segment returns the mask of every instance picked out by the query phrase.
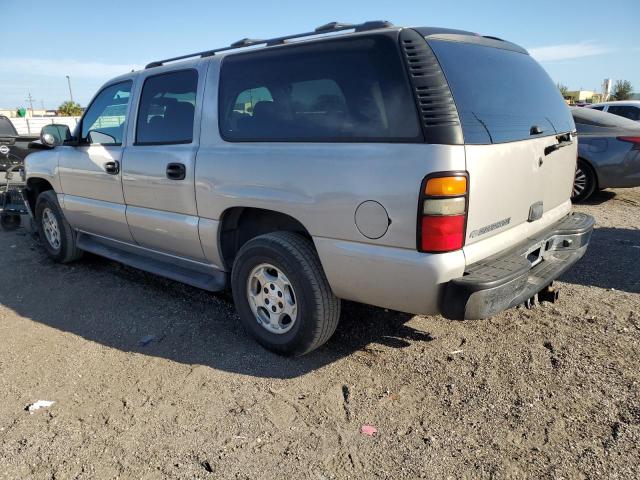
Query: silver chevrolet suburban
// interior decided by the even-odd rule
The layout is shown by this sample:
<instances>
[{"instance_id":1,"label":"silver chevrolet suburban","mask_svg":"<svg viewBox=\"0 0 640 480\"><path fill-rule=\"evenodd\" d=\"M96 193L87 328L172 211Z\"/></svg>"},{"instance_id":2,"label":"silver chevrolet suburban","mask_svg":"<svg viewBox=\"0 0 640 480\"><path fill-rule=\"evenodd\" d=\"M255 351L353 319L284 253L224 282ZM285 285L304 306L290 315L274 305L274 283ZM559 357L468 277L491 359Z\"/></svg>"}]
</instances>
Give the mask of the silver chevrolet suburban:
<instances>
[{"instance_id":1,"label":"silver chevrolet suburban","mask_svg":"<svg viewBox=\"0 0 640 480\"><path fill-rule=\"evenodd\" d=\"M554 83L524 48L498 38L442 28L402 28L380 20L356 25L331 23L306 33L265 40L243 39L227 47L150 63L146 68L111 80L93 98L74 133L55 125L42 131L43 150L26 158L26 198L48 256L63 263L78 259L86 251L213 292L231 287L241 323L263 346L282 354L303 354L318 348L335 333L342 298L415 314L441 314L452 319L480 319L533 299L556 300L551 282L584 255L595 222L591 216L571 212L570 198L578 153L573 119Z\"/></svg>"}]
</instances>

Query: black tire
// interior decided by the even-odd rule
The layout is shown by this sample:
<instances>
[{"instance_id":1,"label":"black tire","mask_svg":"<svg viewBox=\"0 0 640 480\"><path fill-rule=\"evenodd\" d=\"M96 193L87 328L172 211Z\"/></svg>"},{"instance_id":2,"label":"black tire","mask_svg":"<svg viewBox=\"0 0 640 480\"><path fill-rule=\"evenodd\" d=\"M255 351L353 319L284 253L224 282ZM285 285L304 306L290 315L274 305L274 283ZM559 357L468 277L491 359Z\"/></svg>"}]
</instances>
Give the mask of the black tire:
<instances>
[{"instance_id":1,"label":"black tire","mask_svg":"<svg viewBox=\"0 0 640 480\"><path fill-rule=\"evenodd\" d=\"M82 256L82 251L76 247L76 235L69 224L66 220L59 205L56 195L54 191L49 190L42 193L38 196L36 203L35 218L40 240L48 256L52 259L60 263L68 263L78 259ZM54 247L46 234L43 224L43 215L46 209L51 212L57 222L59 234L59 245Z\"/></svg>"},{"instance_id":2,"label":"black tire","mask_svg":"<svg viewBox=\"0 0 640 480\"><path fill-rule=\"evenodd\" d=\"M237 254L232 270L231 281L234 300L241 322L247 331L265 348L282 355L303 355L316 349L325 343L334 333L340 316L341 303L331 290L312 242L300 235L290 232L275 232L257 237L246 243ZM273 266L282 271L293 287L297 312L295 321L287 333L273 333L260 324L249 303L248 285L250 273L257 267L265 263Z\"/></svg>"},{"instance_id":3,"label":"black tire","mask_svg":"<svg viewBox=\"0 0 640 480\"><path fill-rule=\"evenodd\" d=\"M591 196L597 187L597 179L593 168L586 162L581 159L578 159L577 166L575 174L571 200L575 203L578 203L584 201Z\"/></svg>"},{"instance_id":4,"label":"black tire","mask_svg":"<svg viewBox=\"0 0 640 480\"><path fill-rule=\"evenodd\" d=\"M14 231L20 227L21 223L21 219L19 214L0 214L0 225L4 231Z\"/></svg>"}]
</instances>

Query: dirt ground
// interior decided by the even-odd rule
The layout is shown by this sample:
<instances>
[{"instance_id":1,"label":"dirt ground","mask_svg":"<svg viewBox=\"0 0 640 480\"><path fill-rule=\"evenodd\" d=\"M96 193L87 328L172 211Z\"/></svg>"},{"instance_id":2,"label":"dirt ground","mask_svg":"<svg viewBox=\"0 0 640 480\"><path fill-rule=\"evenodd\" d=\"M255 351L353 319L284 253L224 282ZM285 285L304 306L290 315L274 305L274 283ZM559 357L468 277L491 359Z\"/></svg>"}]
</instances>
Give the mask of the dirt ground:
<instances>
[{"instance_id":1,"label":"dirt ground","mask_svg":"<svg viewBox=\"0 0 640 480\"><path fill-rule=\"evenodd\" d=\"M284 359L264 351L243 333L229 300L91 256L71 266L53 265L25 231L0 234L0 479L193 478L308 478L317 480L351 478L640 478L640 189L602 192L580 209L595 216L598 223L589 252L562 280L560 303L542 305L533 310L514 309L484 321L451 322L439 317L415 317L347 303L336 335L325 347L304 358ZM24 407L38 400L55 400L54 406L29 414ZM363 436L359 430L366 424L379 429L376 437Z\"/></svg>"}]
</instances>

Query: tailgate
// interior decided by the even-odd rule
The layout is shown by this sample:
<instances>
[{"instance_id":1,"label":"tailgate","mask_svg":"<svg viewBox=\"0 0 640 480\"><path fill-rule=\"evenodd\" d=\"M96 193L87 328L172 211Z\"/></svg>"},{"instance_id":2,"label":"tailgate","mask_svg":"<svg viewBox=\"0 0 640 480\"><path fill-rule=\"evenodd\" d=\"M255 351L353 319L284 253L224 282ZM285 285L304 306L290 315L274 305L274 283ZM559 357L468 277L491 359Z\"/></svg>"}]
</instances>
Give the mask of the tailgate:
<instances>
[{"instance_id":1,"label":"tailgate","mask_svg":"<svg viewBox=\"0 0 640 480\"><path fill-rule=\"evenodd\" d=\"M544 214L567 202L571 194L577 156L577 139L572 135L575 127L571 113L557 87L539 64L522 49L501 48L500 42L489 45L473 38L463 41L440 39L427 39L444 72L456 105L464 138L469 185L468 213L466 231L466 245L470 245L528 222L527 234L535 233L546 226Z\"/></svg>"},{"instance_id":2,"label":"tailgate","mask_svg":"<svg viewBox=\"0 0 640 480\"><path fill-rule=\"evenodd\" d=\"M577 143L574 138L573 144L545 154L545 150L559 143L555 136L522 141L491 145L471 145L466 147L466 163L470 178L469 201L466 237L466 245L471 244L526 222L534 223L540 219L540 215L564 203L570 198L576 165ZM532 231L540 230L545 226L540 222L540 228Z\"/></svg>"}]
</instances>

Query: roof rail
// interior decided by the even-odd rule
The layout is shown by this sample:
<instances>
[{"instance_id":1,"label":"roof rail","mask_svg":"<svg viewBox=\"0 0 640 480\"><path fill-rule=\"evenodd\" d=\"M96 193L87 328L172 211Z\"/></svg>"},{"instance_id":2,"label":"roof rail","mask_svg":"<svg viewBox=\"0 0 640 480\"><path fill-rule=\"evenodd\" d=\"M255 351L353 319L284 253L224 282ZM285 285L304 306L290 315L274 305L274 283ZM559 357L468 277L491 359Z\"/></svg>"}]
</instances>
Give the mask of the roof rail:
<instances>
[{"instance_id":1,"label":"roof rail","mask_svg":"<svg viewBox=\"0 0 640 480\"><path fill-rule=\"evenodd\" d=\"M395 25L387 21L368 21L360 24L349 24L337 22L332 22L318 27L313 31L274 38L266 40L245 38L235 42L229 46L180 56L152 62L146 65L146 69L162 66L167 63L198 57L203 58L212 56L219 52L259 45L271 46L285 43L289 40L348 30L352 30L359 32L377 29L390 28Z\"/></svg>"}]
</instances>

